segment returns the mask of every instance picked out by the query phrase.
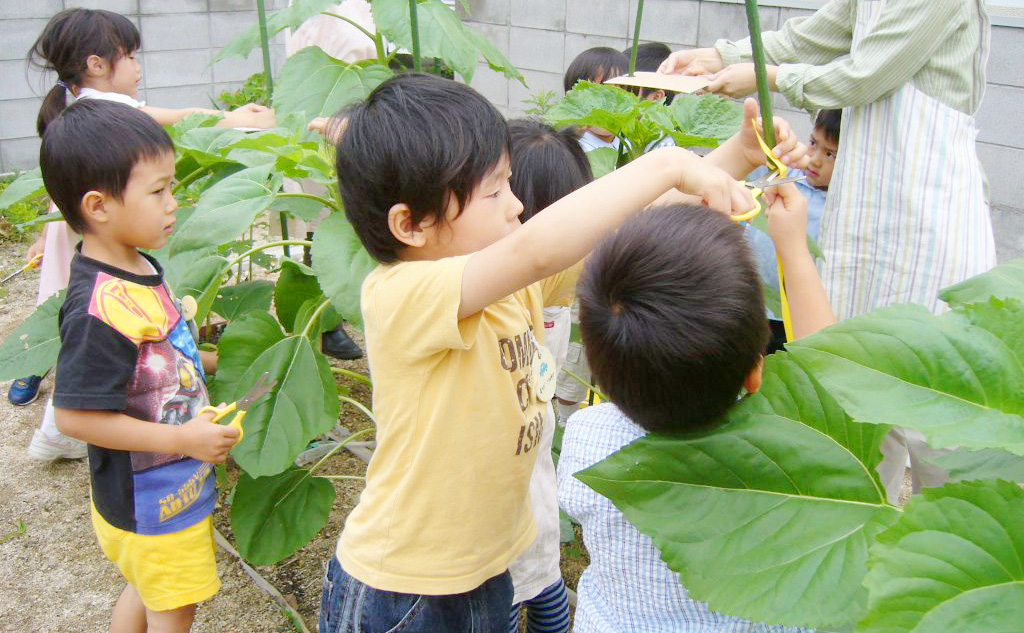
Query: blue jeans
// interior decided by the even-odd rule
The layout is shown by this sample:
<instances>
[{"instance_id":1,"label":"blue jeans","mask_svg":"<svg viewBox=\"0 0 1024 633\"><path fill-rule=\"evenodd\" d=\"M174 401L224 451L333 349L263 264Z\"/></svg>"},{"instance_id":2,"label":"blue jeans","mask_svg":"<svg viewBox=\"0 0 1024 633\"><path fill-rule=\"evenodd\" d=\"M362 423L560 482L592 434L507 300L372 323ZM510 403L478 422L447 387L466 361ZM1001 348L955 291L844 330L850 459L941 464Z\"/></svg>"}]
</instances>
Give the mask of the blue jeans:
<instances>
[{"instance_id":1,"label":"blue jeans","mask_svg":"<svg viewBox=\"0 0 1024 633\"><path fill-rule=\"evenodd\" d=\"M320 614L319 633L503 633L507 626L513 593L511 578L507 571L488 580L476 588L466 593L449 595L414 595L375 589L346 574L335 556L331 556L324 579Z\"/></svg>"}]
</instances>

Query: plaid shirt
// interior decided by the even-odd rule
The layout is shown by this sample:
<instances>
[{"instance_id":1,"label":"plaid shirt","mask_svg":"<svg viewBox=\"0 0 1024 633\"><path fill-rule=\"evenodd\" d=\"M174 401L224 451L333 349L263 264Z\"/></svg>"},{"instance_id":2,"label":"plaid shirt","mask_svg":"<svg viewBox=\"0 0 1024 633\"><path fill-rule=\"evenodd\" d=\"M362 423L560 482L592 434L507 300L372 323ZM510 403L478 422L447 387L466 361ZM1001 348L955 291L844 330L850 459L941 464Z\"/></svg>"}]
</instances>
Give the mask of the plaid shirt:
<instances>
[{"instance_id":1,"label":"plaid shirt","mask_svg":"<svg viewBox=\"0 0 1024 633\"><path fill-rule=\"evenodd\" d=\"M577 589L578 599L573 633L799 633L807 629L759 624L710 611L706 604L691 599L679 580L679 576L668 568L650 538L638 531L612 503L575 478L573 474L598 462L647 432L632 422L613 404L602 404L584 409L570 418L563 440L558 468L558 491L560 506L581 524L585 543L591 562L580 578Z\"/></svg>"}]
</instances>

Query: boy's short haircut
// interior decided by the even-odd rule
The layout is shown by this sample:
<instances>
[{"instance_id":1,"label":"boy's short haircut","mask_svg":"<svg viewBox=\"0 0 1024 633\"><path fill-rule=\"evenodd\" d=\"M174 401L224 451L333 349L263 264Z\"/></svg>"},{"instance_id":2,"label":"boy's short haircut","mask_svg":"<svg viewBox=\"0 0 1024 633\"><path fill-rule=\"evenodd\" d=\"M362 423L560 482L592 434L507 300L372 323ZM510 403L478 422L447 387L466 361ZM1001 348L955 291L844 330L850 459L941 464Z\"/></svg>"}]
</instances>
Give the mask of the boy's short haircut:
<instances>
[{"instance_id":1,"label":"boy's short haircut","mask_svg":"<svg viewBox=\"0 0 1024 633\"><path fill-rule=\"evenodd\" d=\"M642 72L656 72L660 66L671 54L671 49L668 45L658 42L648 42L637 45L637 51L636 70ZM664 90L665 103L670 104L674 98L676 92ZM643 99L647 92L652 89L637 88L635 93ZM630 46L622 51L628 60L632 53Z\"/></svg>"},{"instance_id":2,"label":"boy's short haircut","mask_svg":"<svg viewBox=\"0 0 1024 633\"><path fill-rule=\"evenodd\" d=\"M576 131L571 128L557 130L537 119L523 118L509 121L509 129L512 146L510 161L512 175L510 185L513 192L523 205L523 211L519 216L520 221L525 222L552 203L593 180L592 169L585 153L579 143Z\"/></svg>"},{"instance_id":3,"label":"boy's short haircut","mask_svg":"<svg viewBox=\"0 0 1024 633\"><path fill-rule=\"evenodd\" d=\"M842 109L827 109L819 111L816 117L814 127L820 130L826 139L832 143L838 146L840 135Z\"/></svg>"},{"instance_id":4,"label":"boy's short haircut","mask_svg":"<svg viewBox=\"0 0 1024 633\"><path fill-rule=\"evenodd\" d=\"M584 80L601 83L608 79L624 74L628 67L628 58L620 51L607 47L596 47L585 50L581 53L571 62L564 76L563 83L565 92L571 91L578 81Z\"/></svg>"},{"instance_id":5,"label":"boy's short haircut","mask_svg":"<svg viewBox=\"0 0 1024 633\"><path fill-rule=\"evenodd\" d=\"M46 127L40 150L40 167L47 192L71 228L81 235L89 231L81 211L81 201L87 192L95 190L121 200L135 164L141 160L157 160L175 148L169 135L152 117L126 104L101 99L83 99L69 106Z\"/></svg>"},{"instance_id":6,"label":"boy's short haircut","mask_svg":"<svg viewBox=\"0 0 1024 633\"><path fill-rule=\"evenodd\" d=\"M757 268L745 242L743 229L726 217L698 205L672 204L641 212L600 243L587 260L578 288L581 332L591 370L598 385L631 420L650 432L683 433L707 429L719 423L740 394L745 379L758 363L769 336Z\"/></svg>"},{"instance_id":7,"label":"boy's short haircut","mask_svg":"<svg viewBox=\"0 0 1024 633\"><path fill-rule=\"evenodd\" d=\"M395 262L404 245L392 234L388 225L388 212L394 204L405 203L411 208L413 222L418 224L427 219L444 224L450 197L454 196L461 212L475 188L511 149L506 121L494 106L472 88L451 80L420 73L402 73L381 84L365 100L345 109L338 116L346 121L338 146L336 162L340 191L346 215L369 254L381 263Z\"/></svg>"}]
</instances>

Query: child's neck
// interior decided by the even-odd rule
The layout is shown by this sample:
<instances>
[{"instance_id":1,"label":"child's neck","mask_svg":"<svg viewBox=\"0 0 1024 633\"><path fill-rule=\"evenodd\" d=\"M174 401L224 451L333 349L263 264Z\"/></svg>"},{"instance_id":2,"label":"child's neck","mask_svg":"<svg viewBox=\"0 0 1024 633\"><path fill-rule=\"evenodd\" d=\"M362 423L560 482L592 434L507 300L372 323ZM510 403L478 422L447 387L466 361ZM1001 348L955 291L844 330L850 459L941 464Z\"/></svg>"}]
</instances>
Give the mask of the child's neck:
<instances>
[{"instance_id":1,"label":"child's neck","mask_svg":"<svg viewBox=\"0 0 1024 633\"><path fill-rule=\"evenodd\" d=\"M106 239L102 236L88 233L83 235L81 251L82 255L122 270L138 275L149 275L154 273L148 261L140 254L137 248Z\"/></svg>"}]
</instances>

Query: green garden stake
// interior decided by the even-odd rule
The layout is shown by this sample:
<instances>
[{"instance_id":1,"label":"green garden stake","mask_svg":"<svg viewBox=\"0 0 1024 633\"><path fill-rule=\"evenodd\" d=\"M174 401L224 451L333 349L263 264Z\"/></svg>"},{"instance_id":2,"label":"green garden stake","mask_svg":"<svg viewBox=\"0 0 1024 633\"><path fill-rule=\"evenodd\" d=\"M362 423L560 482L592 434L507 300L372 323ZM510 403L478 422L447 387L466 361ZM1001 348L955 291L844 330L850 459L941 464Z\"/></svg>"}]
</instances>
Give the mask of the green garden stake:
<instances>
[{"instance_id":1,"label":"green garden stake","mask_svg":"<svg viewBox=\"0 0 1024 633\"><path fill-rule=\"evenodd\" d=\"M759 20L757 0L745 0L746 9L757 88L757 92L763 124L763 137L769 148L774 148L776 144L771 101L771 95L768 84L763 45Z\"/></svg>"},{"instance_id":2,"label":"green garden stake","mask_svg":"<svg viewBox=\"0 0 1024 633\"><path fill-rule=\"evenodd\" d=\"M633 37L630 59L628 69L628 74L631 78L635 74L638 52L638 46L641 23L643 11L644 0L638 0L638 4Z\"/></svg>"}]
</instances>

